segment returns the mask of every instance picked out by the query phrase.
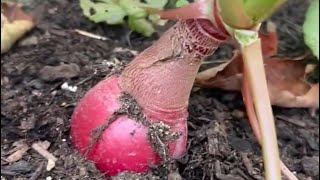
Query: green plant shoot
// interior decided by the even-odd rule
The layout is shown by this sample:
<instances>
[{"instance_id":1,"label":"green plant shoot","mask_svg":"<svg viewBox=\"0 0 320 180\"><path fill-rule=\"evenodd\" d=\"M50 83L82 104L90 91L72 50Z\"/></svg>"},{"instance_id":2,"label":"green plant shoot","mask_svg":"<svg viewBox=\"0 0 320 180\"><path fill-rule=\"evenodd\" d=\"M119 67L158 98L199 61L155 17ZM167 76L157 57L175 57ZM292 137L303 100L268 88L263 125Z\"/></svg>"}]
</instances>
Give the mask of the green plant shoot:
<instances>
[{"instance_id":1,"label":"green plant shoot","mask_svg":"<svg viewBox=\"0 0 320 180\"><path fill-rule=\"evenodd\" d=\"M223 19L226 24L233 28L240 29L250 29L255 27L267 18L279 7L287 0L258 0L260 1L254 0L220 0L218 1L221 11L220 13Z\"/></svg>"}]
</instances>

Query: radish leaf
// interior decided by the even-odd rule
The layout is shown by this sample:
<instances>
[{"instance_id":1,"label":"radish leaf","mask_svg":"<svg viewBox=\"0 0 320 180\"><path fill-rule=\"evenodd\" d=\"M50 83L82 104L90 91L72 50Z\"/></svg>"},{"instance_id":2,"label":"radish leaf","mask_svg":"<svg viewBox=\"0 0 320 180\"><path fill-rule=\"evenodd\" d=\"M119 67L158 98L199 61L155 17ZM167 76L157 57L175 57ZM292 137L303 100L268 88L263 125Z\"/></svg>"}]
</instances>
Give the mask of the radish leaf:
<instances>
[{"instance_id":1,"label":"radish leaf","mask_svg":"<svg viewBox=\"0 0 320 180\"><path fill-rule=\"evenodd\" d=\"M319 0L313 0L313 1L308 9L306 14L306 18L303 26L304 38L305 42L309 47L312 51L313 53L318 59L319 61Z\"/></svg>"},{"instance_id":2,"label":"radish leaf","mask_svg":"<svg viewBox=\"0 0 320 180\"><path fill-rule=\"evenodd\" d=\"M181 7L189 4L190 3L186 0L178 0L176 3L176 7Z\"/></svg>"},{"instance_id":3,"label":"radish leaf","mask_svg":"<svg viewBox=\"0 0 320 180\"><path fill-rule=\"evenodd\" d=\"M162 10L168 2L168 0L116 0L101 0L97 1L89 0L80 0L80 5L83 11L84 15L92 21L96 23L105 22L112 25L123 24L125 23L125 18L128 17L128 24L131 29L145 36L151 36L155 31L153 25L159 25L164 22L159 23L159 16L154 16L151 12L150 14L150 9Z\"/></svg>"},{"instance_id":4,"label":"radish leaf","mask_svg":"<svg viewBox=\"0 0 320 180\"><path fill-rule=\"evenodd\" d=\"M146 11L142 8L140 7L138 3L132 0L118 0L118 2L119 6L125 10L128 16L131 16L137 18L142 18L146 16L147 15Z\"/></svg>"},{"instance_id":5,"label":"radish leaf","mask_svg":"<svg viewBox=\"0 0 320 180\"><path fill-rule=\"evenodd\" d=\"M97 3L93 3L92 1L88 0L80 0L80 5L83 11L84 15L88 17L88 18L96 23L104 22L105 21L109 24L119 24L123 23L123 20L126 15L126 12L119 6L112 1L105 0L105 1Z\"/></svg>"},{"instance_id":6,"label":"radish leaf","mask_svg":"<svg viewBox=\"0 0 320 180\"><path fill-rule=\"evenodd\" d=\"M136 18L129 16L128 20L128 24L129 26L132 30L137 32L147 37L150 37L155 31L151 23L145 19L143 18Z\"/></svg>"},{"instance_id":7,"label":"radish leaf","mask_svg":"<svg viewBox=\"0 0 320 180\"><path fill-rule=\"evenodd\" d=\"M149 6L150 5L152 7L161 9L166 6L166 5L168 2L168 0L145 0Z\"/></svg>"}]
</instances>

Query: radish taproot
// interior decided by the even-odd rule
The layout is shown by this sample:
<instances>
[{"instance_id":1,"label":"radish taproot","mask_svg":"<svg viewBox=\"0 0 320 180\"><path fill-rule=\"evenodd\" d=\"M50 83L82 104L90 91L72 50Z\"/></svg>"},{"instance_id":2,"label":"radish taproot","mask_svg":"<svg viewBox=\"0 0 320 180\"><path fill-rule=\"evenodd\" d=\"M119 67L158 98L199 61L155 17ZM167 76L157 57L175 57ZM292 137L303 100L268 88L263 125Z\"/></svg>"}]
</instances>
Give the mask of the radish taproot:
<instances>
[{"instance_id":1,"label":"radish taproot","mask_svg":"<svg viewBox=\"0 0 320 180\"><path fill-rule=\"evenodd\" d=\"M186 152L187 133L188 101L193 84L197 73L203 59L214 52L220 44L229 38L226 30L216 26L208 20L193 19L179 21L165 33L151 46L136 56L120 74L108 77L89 90L77 106L72 117L71 128L71 135L76 148L90 160L96 164L97 168L108 176L113 176L125 171L139 173L145 172L164 161L181 158ZM222 23L220 18L216 16L216 22Z\"/></svg>"}]
</instances>

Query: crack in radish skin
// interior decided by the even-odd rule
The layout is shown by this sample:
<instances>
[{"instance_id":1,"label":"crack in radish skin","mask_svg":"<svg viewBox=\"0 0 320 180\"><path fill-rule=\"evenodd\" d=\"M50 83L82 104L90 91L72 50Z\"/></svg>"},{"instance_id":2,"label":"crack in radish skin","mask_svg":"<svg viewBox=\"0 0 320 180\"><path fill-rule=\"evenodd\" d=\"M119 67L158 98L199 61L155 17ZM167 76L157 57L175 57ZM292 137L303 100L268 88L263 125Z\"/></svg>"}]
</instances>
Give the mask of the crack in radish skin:
<instances>
[{"instance_id":1,"label":"crack in radish skin","mask_svg":"<svg viewBox=\"0 0 320 180\"><path fill-rule=\"evenodd\" d=\"M227 39L218 39L212 36L209 32L210 27L207 22L196 20L180 21L170 29L156 42L137 56L124 70L119 76L114 75L107 78L100 82L90 90L86 94L76 107L72 117L71 128L71 135L76 148L90 160L94 162L98 169L108 176L113 176L121 172L133 172L142 173L148 171L150 167L158 166L161 162L161 158L154 149L149 134L149 124L153 124L162 123L166 126L170 127L170 133L179 134L179 137L166 142L160 139L159 142L163 143L168 150L164 153L171 159L177 159L182 157L186 153L187 133L188 101L194 81L202 60L207 56L213 53L221 43ZM121 101L121 97L124 93L128 93L137 103L141 110L140 116L137 119L128 114L119 115L115 120L110 120L113 114L119 110L123 105ZM107 124L106 128L102 129L102 133L97 142L93 144L89 154L84 154L90 146L92 131L104 125ZM144 117L148 124L144 123ZM221 37L226 35L221 33Z\"/></svg>"},{"instance_id":2,"label":"crack in radish skin","mask_svg":"<svg viewBox=\"0 0 320 180\"><path fill-rule=\"evenodd\" d=\"M188 101L195 77L201 64L201 60L214 52L223 41L210 36L206 30L201 28L205 21L193 20L187 20L185 21L180 21L170 29L154 44L141 53L125 68L120 77L120 87L134 97L147 114L153 114L154 111L158 112L162 112L182 115L188 105ZM167 58L167 61L159 62L159 61Z\"/></svg>"}]
</instances>

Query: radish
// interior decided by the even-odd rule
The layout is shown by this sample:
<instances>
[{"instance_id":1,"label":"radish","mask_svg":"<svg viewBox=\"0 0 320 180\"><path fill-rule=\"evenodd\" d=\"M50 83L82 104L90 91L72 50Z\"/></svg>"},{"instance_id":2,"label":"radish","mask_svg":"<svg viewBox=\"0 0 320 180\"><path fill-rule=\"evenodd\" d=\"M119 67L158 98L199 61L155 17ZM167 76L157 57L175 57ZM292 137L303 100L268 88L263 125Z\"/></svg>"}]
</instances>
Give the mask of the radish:
<instances>
[{"instance_id":1,"label":"radish","mask_svg":"<svg viewBox=\"0 0 320 180\"><path fill-rule=\"evenodd\" d=\"M147 172L150 168L173 159L181 158L186 152L187 133L188 101L197 72L203 59L214 52L220 44L229 38L227 31L221 26L215 26L222 23L221 19L215 15L215 25L208 20L200 19L180 20L166 32L162 36L158 41L138 55L119 75L113 75L103 80L90 90L87 93L75 108L71 123L71 136L76 148L88 159L94 162L97 168L108 176L114 176L121 172L129 172L140 173Z\"/></svg>"},{"instance_id":2,"label":"radish","mask_svg":"<svg viewBox=\"0 0 320 180\"><path fill-rule=\"evenodd\" d=\"M280 161L276 137L273 114L269 97L261 49L261 43L258 33L261 23L286 1L284 0L263 0L259 1L251 0L244 1L240 0L198 0L193 3L183 7L163 12L153 8L147 8L152 13L157 13L163 19L172 19L179 20L177 24L167 31L157 42L137 56L120 74L111 76L101 82L88 92L78 105L72 117L71 134L76 147L86 157L94 162L98 168L108 176L112 176L124 171L139 173L148 171L152 167L160 164L161 160L165 163L183 156L186 151L187 129L186 121L188 114L187 110L188 100L194 80L202 60L207 56L213 53L220 44L232 38L237 42L243 57L245 79L243 83L243 92L249 92L253 99L252 103L256 112L249 111L257 121L251 118L252 126L260 128L266 180L281 179L280 168L289 179L296 179ZM250 96L245 96L246 102L250 103Z\"/></svg>"}]
</instances>

